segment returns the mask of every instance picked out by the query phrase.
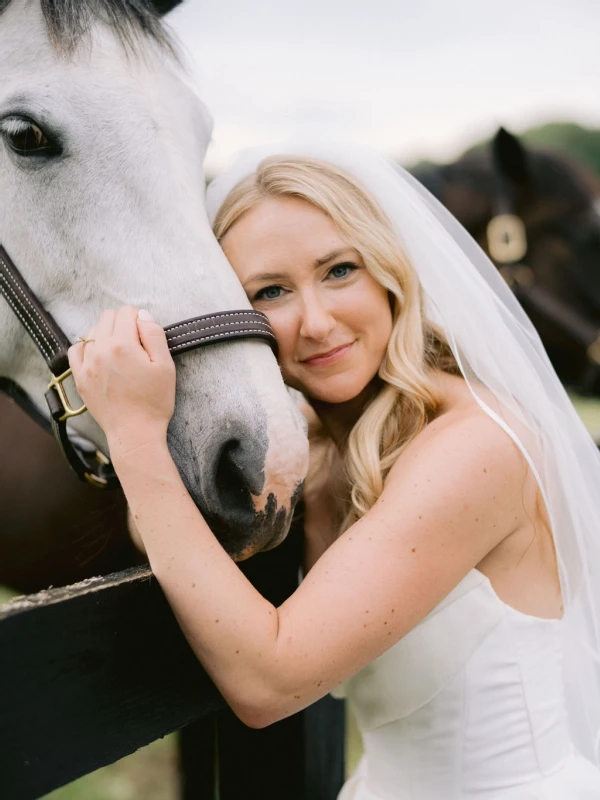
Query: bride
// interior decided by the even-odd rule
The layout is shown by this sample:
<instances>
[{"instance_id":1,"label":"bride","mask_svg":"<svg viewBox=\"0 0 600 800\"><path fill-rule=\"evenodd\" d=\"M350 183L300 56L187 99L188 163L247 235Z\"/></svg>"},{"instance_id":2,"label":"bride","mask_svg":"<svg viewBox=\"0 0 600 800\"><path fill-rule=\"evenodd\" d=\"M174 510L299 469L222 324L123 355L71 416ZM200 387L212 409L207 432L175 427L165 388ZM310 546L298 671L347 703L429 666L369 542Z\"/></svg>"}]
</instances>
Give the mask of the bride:
<instances>
[{"instance_id":1,"label":"bride","mask_svg":"<svg viewBox=\"0 0 600 800\"><path fill-rule=\"evenodd\" d=\"M349 698L363 734L365 756L339 798L361 800L565 800L600 797L597 740L600 723L600 458L553 372L533 328L487 258L452 217L412 178L375 154L343 144L292 143L247 152L208 189L215 233L255 308L266 313L278 339L280 365L285 382L304 396L311 444L311 464L305 489L306 575L296 592L277 609L257 593L220 546L184 488L165 443L175 395L174 368L161 327L144 312L129 307L109 312L69 354L79 392L108 437L111 454L152 567L194 651L236 714L247 724L259 728L300 710L328 692Z\"/></svg>"}]
</instances>

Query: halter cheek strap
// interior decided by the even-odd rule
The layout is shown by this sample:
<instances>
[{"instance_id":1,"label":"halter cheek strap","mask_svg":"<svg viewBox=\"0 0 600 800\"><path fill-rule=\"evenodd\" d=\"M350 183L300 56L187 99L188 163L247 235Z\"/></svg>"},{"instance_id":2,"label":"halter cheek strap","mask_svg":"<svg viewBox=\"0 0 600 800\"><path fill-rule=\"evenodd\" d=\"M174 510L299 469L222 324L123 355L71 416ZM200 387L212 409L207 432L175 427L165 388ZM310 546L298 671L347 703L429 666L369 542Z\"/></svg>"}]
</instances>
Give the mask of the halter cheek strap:
<instances>
[{"instance_id":1,"label":"halter cheek strap","mask_svg":"<svg viewBox=\"0 0 600 800\"><path fill-rule=\"evenodd\" d=\"M71 375L68 358L69 339L30 288L4 248L0 244L0 293L5 299L40 351L50 371L51 379L45 395L50 413L50 424L55 437L69 464L80 478L100 488L110 488L120 485L109 458L97 450L87 450L70 440L67 430L67 420L86 411L86 406L72 408L63 384ZM240 339L256 338L269 344L277 355L277 342L267 317L260 312L249 309L227 311L199 316L166 327L165 331L169 349L173 356L211 344ZM21 406L38 422L41 416L30 398L7 379L0 379L0 391L10 389L11 394L18 396Z\"/></svg>"}]
</instances>

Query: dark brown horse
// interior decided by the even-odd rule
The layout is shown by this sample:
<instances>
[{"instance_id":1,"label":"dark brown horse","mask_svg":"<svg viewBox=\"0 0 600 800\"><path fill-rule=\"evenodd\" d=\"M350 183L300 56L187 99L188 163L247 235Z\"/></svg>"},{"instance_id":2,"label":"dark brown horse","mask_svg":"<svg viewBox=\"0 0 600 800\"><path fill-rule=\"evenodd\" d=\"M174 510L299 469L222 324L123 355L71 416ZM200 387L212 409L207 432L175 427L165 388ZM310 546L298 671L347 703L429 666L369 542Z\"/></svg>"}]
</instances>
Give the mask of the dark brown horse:
<instances>
[{"instance_id":1,"label":"dark brown horse","mask_svg":"<svg viewBox=\"0 0 600 800\"><path fill-rule=\"evenodd\" d=\"M0 507L2 514L0 537L0 582L24 593L34 592L52 585L66 585L93 575L106 574L139 562L141 558L128 537L126 526L126 504L121 491L101 491L79 481L66 464L53 437L34 422L7 396L0 394L0 451L2 458L0 469Z\"/></svg>"},{"instance_id":2,"label":"dark brown horse","mask_svg":"<svg viewBox=\"0 0 600 800\"><path fill-rule=\"evenodd\" d=\"M513 288L538 331L553 364L563 383L585 393L600 395L600 252L600 184L577 165L560 154L528 149L514 136L501 128L488 148L477 148L452 164L414 170L415 175L458 219L495 261ZM492 219L500 222L500 227L489 226Z\"/></svg>"}]
</instances>

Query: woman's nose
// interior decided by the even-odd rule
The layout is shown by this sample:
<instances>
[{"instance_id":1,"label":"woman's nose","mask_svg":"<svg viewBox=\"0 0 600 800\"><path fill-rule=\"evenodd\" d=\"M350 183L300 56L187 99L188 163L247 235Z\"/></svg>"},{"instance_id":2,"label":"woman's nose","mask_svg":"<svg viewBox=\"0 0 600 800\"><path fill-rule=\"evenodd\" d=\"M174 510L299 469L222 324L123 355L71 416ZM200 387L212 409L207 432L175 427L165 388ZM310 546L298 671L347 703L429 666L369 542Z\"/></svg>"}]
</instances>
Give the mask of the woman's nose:
<instances>
[{"instance_id":1,"label":"woman's nose","mask_svg":"<svg viewBox=\"0 0 600 800\"><path fill-rule=\"evenodd\" d=\"M318 341L325 341L335 326L336 322L330 311L321 301L316 295L312 294L303 302L302 311L302 316L300 328L300 335L305 338L309 338Z\"/></svg>"}]
</instances>

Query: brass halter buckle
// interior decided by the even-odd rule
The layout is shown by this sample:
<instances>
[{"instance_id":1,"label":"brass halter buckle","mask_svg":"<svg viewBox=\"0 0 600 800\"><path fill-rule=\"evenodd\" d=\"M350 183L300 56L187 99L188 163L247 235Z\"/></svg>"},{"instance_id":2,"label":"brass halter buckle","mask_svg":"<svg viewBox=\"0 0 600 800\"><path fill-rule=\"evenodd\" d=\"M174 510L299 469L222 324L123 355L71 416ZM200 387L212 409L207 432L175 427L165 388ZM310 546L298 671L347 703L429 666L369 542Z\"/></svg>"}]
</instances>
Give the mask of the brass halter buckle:
<instances>
[{"instance_id":1,"label":"brass halter buckle","mask_svg":"<svg viewBox=\"0 0 600 800\"><path fill-rule=\"evenodd\" d=\"M520 261L525 255L527 251L527 243L526 230L523 222L518 216L511 214L495 215L489 222L486 231L488 246L488 250L491 257L497 264L510 264Z\"/></svg>"},{"instance_id":2,"label":"brass halter buckle","mask_svg":"<svg viewBox=\"0 0 600 800\"><path fill-rule=\"evenodd\" d=\"M48 385L48 389L55 389L60 399L64 412L58 421L63 421L73 417L79 416L87 411L85 403L79 409L74 409L71 405L62 383L73 374L70 368L58 376L52 375L52 379Z\"/></svg>"},{"instance_id":3,"label":"brass halter buckle","mask_svg":"<svg viewBox=\"0 0 600 800\"><path fill-rule=\"evenodd\" d=\"M84 478L88 483L97 488L106 488L108 481L104 478L91 472L84 472ZM110 464L110 460L101 451L97 450L95 454L95 459L101 466L107 466Z\"/></svg>"}]
</instances>

